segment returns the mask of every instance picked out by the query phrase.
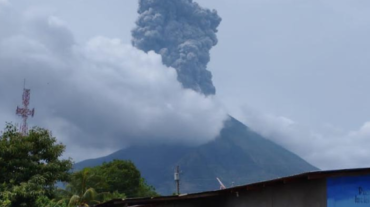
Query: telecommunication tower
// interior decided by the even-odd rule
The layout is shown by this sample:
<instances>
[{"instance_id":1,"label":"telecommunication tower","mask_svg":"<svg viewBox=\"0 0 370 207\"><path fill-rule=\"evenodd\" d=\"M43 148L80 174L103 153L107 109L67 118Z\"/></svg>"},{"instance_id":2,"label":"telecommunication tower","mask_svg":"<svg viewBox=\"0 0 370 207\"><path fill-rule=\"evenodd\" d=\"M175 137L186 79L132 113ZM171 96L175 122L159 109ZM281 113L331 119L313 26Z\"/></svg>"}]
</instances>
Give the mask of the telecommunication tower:
<instances>
[{"instance_id":1,"label":"telecommunication tower","mask_svg":"<svg viewBox=\"0 0 370 207\"><path fill-rule=\"evenodd\" d=\"M31 109L28 108L30 101L30 89L26 89L25 87L25 83L24 81L24 85L22 98L23 108L17 106L16 113L18 115L22 117L23 121L22 125L20 127L20 133L24 136L26 136L28 133L28 129L27 120L29 116L33 117L35 112L35 108Z\"/></svg>"},{"instance_id":2,"label":"telecommunication tower","mask_svg":"<svg viewBox=\"0 0 370 207\"><path fill-rule=\"evenodd\" d=\"M176 194L179 195L180 195L180 168L178 165L175 170L174 177L175 183L176 181Z\"/></svg>"}]
</instances>

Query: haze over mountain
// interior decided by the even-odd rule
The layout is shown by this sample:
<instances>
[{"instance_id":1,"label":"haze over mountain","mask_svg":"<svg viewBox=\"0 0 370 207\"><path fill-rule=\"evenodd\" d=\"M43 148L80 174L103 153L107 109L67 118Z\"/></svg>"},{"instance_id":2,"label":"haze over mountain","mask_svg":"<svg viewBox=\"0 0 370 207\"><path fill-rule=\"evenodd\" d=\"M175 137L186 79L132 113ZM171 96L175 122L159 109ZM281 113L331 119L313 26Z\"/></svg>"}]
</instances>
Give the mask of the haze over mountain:
<instances>
[{"instance_id":1,"label":"haze over mountain","mask_svg":"<svg viewBox=\"0 0 370 207\"><path fill-rule=\"evenodd\" d=\"M257 134L235 119L230 117L218 137L214 140L197 147L189 147L181 145L168 145L164 144L143 146L135 147L135 146L120 150L112 154L102 158L86 160L75 165L75 170L94 166L117 159L124 159L133 161L146 179L148 183L154 186L161 194L168 195L176 191L173 176L174 169L178 164L181 168L181 192L188 193L213 190L217 190L220 187L215 177L219 177L229 188L232 185L239 185L296 174L304 172L319 170L296 155Z\"/></svg>"}]
</instances>

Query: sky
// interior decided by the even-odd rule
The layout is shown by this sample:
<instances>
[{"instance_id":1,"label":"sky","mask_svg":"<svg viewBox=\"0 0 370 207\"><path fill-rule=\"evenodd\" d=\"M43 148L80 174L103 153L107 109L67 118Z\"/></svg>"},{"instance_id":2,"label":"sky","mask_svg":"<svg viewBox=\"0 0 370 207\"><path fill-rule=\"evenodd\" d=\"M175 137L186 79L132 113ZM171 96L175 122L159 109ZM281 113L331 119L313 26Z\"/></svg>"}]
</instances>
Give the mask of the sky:
<instances>
[{"instance_id":1,"label":"sky","mask_svg":"<svg viewBox=\"0 0 370 207\"><path fill-rule=\"evenodd\" d=\"M200 144L209 141L217 134L228 114L237 118L259 133L290 150L321 169L330 169L356 167L369 167L370 145L370 97L366 94L370 86L370 57L370 2L366 0L347 1L343 0L196 0L201 6L217 10L222 19L217 35L219 42L211 51L211 60L208 66L213 75L213 81L216 88L216 96L204 96L183 88L176 80L176 73L161 64L160 57L153 53L146 54L131 46L131 31L135 26L138 4L137 0L63 0L0 0L0 114L0 127L5 126L5 121L20 122L14 113L15 107L21 103L23 79L27 78L27 86L32 89L31 106L36 107L36 116L30 120L30 125L40 125L51 129L56 137L67 145L67 155L78 161L88 158L101 156L123 147L138 143L161 140L189 144ZM177 138L167 139L177 132ZM121 133L127 136L122 142Z\"/></svg>"}]
</instances>

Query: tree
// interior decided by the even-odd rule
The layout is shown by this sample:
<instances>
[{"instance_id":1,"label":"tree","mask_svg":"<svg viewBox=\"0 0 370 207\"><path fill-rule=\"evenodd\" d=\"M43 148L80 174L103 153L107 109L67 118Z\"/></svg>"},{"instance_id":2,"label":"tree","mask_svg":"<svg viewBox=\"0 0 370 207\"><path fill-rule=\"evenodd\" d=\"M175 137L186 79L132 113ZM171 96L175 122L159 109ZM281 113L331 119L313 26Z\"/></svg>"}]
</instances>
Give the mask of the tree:
<instances>
[{"instance_id":1,"label":"tree","mask_svg":"<svg viewBox=\"0 0 370 207\"><path fill-rule=\"evenodd\" d=\"M59 159L65 149L65 145L57 142L46 129L36 127L31 130L27 136L23 136L19 133L14 125L7 124L4 132L0 139L0 192L0 200L8 203L7 205L11 207L25 206L32 207L37 206L36 202L40 197L53 198L54 196L56 182L61 181L63 182L68 181L70 173L69 172L72 167L72 161L69 159Z\"/></svg>"},{"instance_id":2,"label":"tree","mask_svg":"<svg viewBox=\"0 0 370 207\"><path fill-rule=\"evenodd\" d=\"M84 168L83 170L75 172L71 176L70 182L68 183L67 188L66 190L70 193L74 195L77 195L81 197L89 189L93 189L95 190L97 186L102 186L106 187L107 185L103 178L101 176L97 175L95 171L91 168ZM99 191L98 189L98 192L105 192L103 191Z\"/></svg>"},{"instance_id":3,"label":"tree","mask_svg":"<svg viewBox=\"0 0 370 207\"><path fill-rule=\"evenodd\" d=\"M82 170L72 174L70 182L67 186L66 191L60 190L64 194L63 198L68 200L68 206L88 206L93 204L97 204L105 201L105 196L111 193L105 192L98 192L93 188L96 186L102 186L100 185L106 186L105 180L99 176L97 176L95 172L90 168L85 168Z\"/></svg>"},{"instance_id":4,"label":"tree","mask_svg":"<svg viewBox=\"0 0 370 207\"><path fill-rule=\"evenodd\" d=\"M141 173L131 161L121 160L114 160L108 163L104 163L100 166L95 167L96 174L103 179L106 183L106 185L101 185L96 187L97 190L101 192L107 191L108 192L116 192L125 194L128 198L137 197L156 196L158 195L155 191L154 187L147 185L144 178L141 177Z\"/></svg>"},{"instance_id":5,"label":"tree","mask_svg":"<svg viewBox=\"0 0 370 207\"><path fill-rule=\"evenodd\" d=\"M137 192L135 196L136 197L142 197L140 198L147 197L156 197L160 195L156 192L154 187L150 185L147 184L144 178L141 178L139 187Z\"/></svg>"},{"instance_id":6,"label":"tree","mask_svg":"<svg viewBox=\"0 0 370 207\"><path fill-rule=\"evenodd\" d=\"M118 160L114 160L114 161L102 164L102 165L95 168L96 174L104 179L107 185L106 186L102 185L95 187L100 193L105 191L110 192L118 191L119 193L123 193L128 197L135 197L139 189L141 180L141 173L131 161Z\"/></svg>"},{"instance_id":7,"label":"tree","mask_svg":"<svg viewBox=\"0 0 370 207\"><path fill-rule=\"evenodd\" d=\"M125 198L125 194L119 194L117 191L113 192L98 192L93 188L98 186L108 188L106 183L101 176L97 175L95 170L91 168L84 168L83 170L73 173L70 181L67 186L66 190L58 189L59 203L63 203L67 205L67 207L82 206L88 206L96 204L110 200L114 198L121 198L121 199Z\"/></svg>"},{"instance_id":8,"label":"tree","mask_svg":"<svg viewBox=\"0 0 370 207\"><path fill-rule=\"evenodd\" d=\"M115 160L111 162L101 164L102 165L91 168L84 168L83 170L73 173L71 177L71 181L68 188L75 194L80 194L89 188L93 188L97 192L101 193L105 193L108 195L124 195L130 198L135 197L149 197L158 196L153 187L146 184L145 180L141 177L141 173L131 161L119 160Z\"/></svg>"}]
</instances>

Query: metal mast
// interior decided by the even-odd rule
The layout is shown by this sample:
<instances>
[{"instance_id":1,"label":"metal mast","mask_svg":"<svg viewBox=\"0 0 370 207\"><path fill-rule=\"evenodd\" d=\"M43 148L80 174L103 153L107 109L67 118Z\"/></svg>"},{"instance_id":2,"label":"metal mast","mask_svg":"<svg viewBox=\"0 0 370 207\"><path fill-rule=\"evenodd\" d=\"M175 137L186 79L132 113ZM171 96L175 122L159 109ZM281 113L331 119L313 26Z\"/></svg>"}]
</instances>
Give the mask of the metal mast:
<instances>
[{"instance_id":1,"label":"metal mast","mask_svg":"<svg viewBox=\"0 0 370 207\"><path fill-rule=\"evenodd\" d=\"M23 121L22 125L20 127L20 133L24 136L26 136L28 133L28 129L27 120L29 116L33 117L35 112L35 111L34 107L32 110L28 108L30 101L30 89L26 89L25 87L25 83L24 81L24 85L22 98L23 108L21 108L17 106L16 113L18 115L22 117Z\"/></svg>"},{"instance_id":2,"label":"metal mast","mask_svg":"<svg viewBox=\"0 0 370 207\"><path fill-rule=\"evenodd\" d=\"M174 179L176 183L176 194L179 195L180 195L180 169L178 165L175 170L174 177Z\"/></svg>"}]
</instances>

